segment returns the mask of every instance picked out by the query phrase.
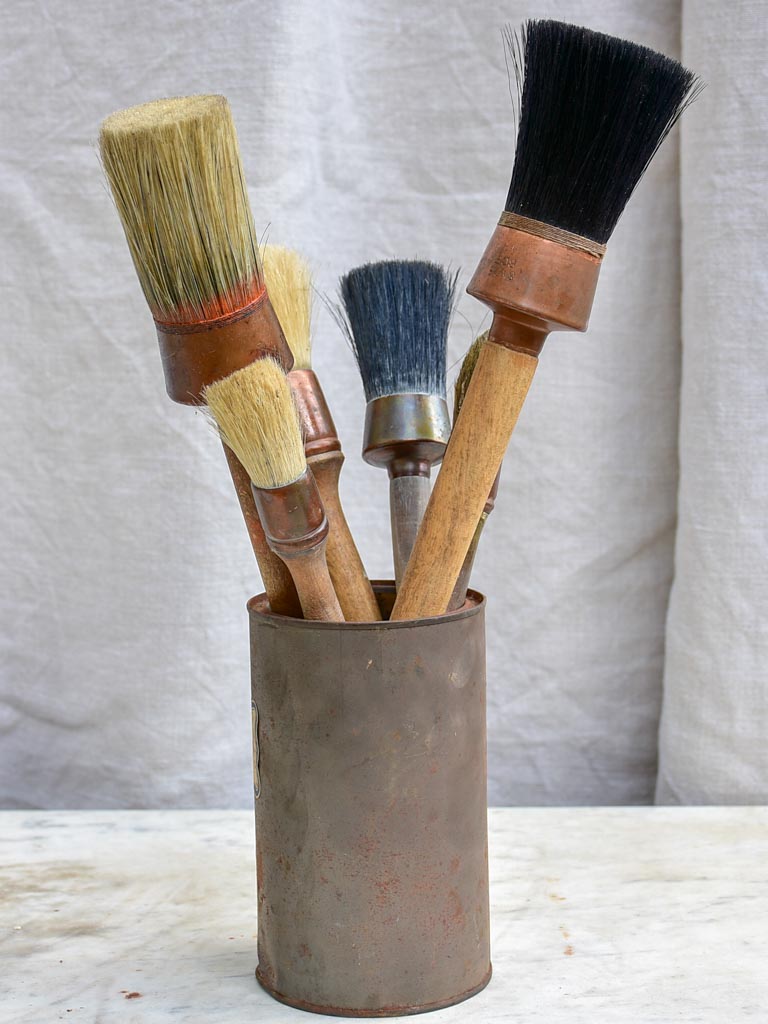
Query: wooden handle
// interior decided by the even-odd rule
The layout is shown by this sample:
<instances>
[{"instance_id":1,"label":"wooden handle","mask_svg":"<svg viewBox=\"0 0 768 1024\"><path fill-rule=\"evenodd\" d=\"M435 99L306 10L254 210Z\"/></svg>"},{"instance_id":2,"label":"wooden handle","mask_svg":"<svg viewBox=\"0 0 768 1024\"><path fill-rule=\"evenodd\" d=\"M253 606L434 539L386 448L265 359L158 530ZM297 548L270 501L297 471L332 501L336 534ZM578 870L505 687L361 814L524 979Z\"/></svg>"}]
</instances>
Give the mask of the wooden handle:
<instances>
[{"instance_id":1,"label":"wooden handle","mask_svg":"<svg viewBox=\"0 0 768 1024\"><path fill-rule=\"evenodd\" d=\"M343 622L344 618L338 599L331 580L326 559L325 542L310 551L287 559L286 564L293 578L305 619L314 620Z\"/></svg>"},{"instance_id":2,"label":"wooden handle","mask_svg":"<svg viewBox=\"0 0 768 1024\"><path fill-rule=\"evenodd\" d=\"M430 496L430 482L428 477L420 476L402 476L390 479L390 508L391 530L396 586L400 588Z\"/></svg>"},{"instance_id":3,"label":"wooden handle","mask_svg":"<svg viewBox=\"0 0 768 1024\"><path fill-rule=\"evenodd\" d=\"M538 362L536 357L486 342L482 349L448 446L391 616L392 620L406 620L443 614L447 609L465 557L529 388Z\"/></svg>"},{"instance_id":4,"label":"wooden handle","mask_svg":"<svg viewBox=\"0 0 768 1024\"><path fill-rule=\"evenodd\" d=\"M345 621L381 621L381 612L344 514L339 495L339 477L344 458L340 450L308 457L308 462L316 481L324 507L329 526L326 555L329 572Z\"/></svg>"},{"instance_id":5,"label":"wooden handle","mask_svg":"<svg viewBox=\"0 0 768 1024\"><path fill-rule=\"evenodd\" d=\"M271 609L278 614L300 618L302 615L300 602L291 575L283 562L269 547L256 508L248 474L231 449L224 445L225 453L245 523L257 561Z\"/></svg>"},{"instance_id":6,"label":"wooden handle","mask_svg":"<svg viewBox=\"0 0 768 1024\"><path fill-rule=\"evenodd\" d=\"M483 512L477 525L464 560L459 576L449 603L448 610L453 611L461 608L466 599L466 594L468 590L477 550L484 525L488 517L487 513Z\"/></svg>"}]
</instances>

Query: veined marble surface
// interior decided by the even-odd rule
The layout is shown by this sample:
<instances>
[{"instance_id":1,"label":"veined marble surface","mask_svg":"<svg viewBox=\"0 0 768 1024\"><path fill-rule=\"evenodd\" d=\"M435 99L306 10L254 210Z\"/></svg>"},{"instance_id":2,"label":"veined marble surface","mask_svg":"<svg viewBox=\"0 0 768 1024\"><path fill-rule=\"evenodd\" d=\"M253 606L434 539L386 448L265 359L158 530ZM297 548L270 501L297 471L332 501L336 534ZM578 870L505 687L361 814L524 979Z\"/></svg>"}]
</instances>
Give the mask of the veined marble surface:
<instances>
[{"instance_id":1,"label":"veined marble surface","mask_svg":"<svg viewBox=\"0 0 768 1024\"><path fill-rule=\"evenodd\" d=\"M518 1022L583 1024L701 1022L716 1024L768 1020L768 808L498 809L490 811L492 924L494 976L487 990L463 1004L424 1016L424 1024ZM282 1006L265 994L255 981L256 941L253 818L248 812L0 812L0 1020L5 1024L84 1024L279 1024L332 1020Z\"/></svg>"}]
</instances>

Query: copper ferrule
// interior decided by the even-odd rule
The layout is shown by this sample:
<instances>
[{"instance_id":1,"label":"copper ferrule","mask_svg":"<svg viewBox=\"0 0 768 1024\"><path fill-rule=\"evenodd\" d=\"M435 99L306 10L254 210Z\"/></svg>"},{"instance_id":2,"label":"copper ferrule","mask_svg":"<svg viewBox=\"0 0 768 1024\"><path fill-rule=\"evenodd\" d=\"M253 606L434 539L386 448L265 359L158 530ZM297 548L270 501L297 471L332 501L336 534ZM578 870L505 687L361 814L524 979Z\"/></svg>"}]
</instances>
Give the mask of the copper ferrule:
<instances>
[{"instance_id":1,"label":"copper ferrule","mask_svg":"<svg viewBox=\"0 0 768 1024\"><path fill-rule=\"evenodd\" d=\"M341 444L332 417L319 381L314 371L307 369L293 369L287 375L298 410L304 441L305 454L307 458L318 455L341 450Z\"/></svg>"},{"instance_id":2,"label":"copper ferrule","mask_svg":"<svg viewBox=\"0 0 768 1024\"><path fill-rule=\"evenodd\" d=\"M579 238L562 232L557 240L500 223L495 230L466 291L490 307L495 315L489 334L489 341L535 356L539 354L549 332L555 330L586 331L602 259L579 245ZM547 228L531 220L531 228ZM595 248L594 244L584 239L585 246ZM514 218L524 224L526 218Z\"/></svg>"},{"instance_id":3,"label":"copper ferrule","mask_svg":"<svg viewBox=\"0 0 768 1024\"><path fill-rule=\"evenodd\" d=\"M296 480L278 488L263 489L253 486L252 490L259 515L270 548L284 559L299 556L313 550L325 542L329 529L324 509L313 474L309 468Z\"/></svg>"},{"instance_id":4,"label":"copper ferrule","mask_svg":"<svg viewBox=\"0 0 768 1024\"><path fill-rule=\"evenodd\" d=\"M270 356L277 360L287 371L293 366L293 358L265 289L257 300L235 314L198 324L170 324L155 322L168 395L176 402L193 405L201 403L203 389L260 358Z\"/></svg>"},{"instance_id":5,"label":"copper ferrule","mask_svg":"<svg viewBox=\"0 0 768 1024\"><path fill-rule=\"evenodd\" d=\"M363 457L369 464L386 466L391 478L403 476L430 476L431 467L442 460L451 433L451 424L446 400L436 395L418 394L396 394L375 399L367 403L363 445Z\"/></svg>"}]
</instances>

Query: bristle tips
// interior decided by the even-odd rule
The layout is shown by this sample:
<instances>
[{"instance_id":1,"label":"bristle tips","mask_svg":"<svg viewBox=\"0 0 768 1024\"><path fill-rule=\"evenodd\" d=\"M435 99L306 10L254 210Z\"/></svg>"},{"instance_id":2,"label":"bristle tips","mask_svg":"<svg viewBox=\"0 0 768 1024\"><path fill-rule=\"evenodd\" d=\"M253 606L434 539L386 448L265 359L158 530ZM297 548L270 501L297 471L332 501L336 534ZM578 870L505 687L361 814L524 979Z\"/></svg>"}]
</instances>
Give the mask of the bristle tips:
<instances>
[{"instance_id":1,"label":"bristle tips","mask_svg":"<svg viewBox=\"0 0 768 1024\"><path fill-rule=\"evenodd\" d=\"M307 468L297 411L286 375L278 363L270 359L261 359L208 387L202 395L215 419L223 439L244 466L255 486L264 489L281 487L299 478Z\"/></svg>"},{"instance_id":2,"label":"bristle tips","mask_svg":"<svg viewBox=\"0 0 768 1024\"><path fill-rule=\"evenodd\" d=\"M156 320L176 324L197 323L236 313L254 301L263 290L258 249L231 111L225 97L213 95L158 100L116 113L104 120L99 139L101 157L145 297Z\"/></svg>"},{"instance_id":3,"label":"bristle tips","mask_svg":"<svg viewBox=\"0 0 768 1024\"><path fill-rule=\"evenodd\" d=\"M358 362L367 402L392 394L432 394L445 399L447 334L451 317L458 274L430 262L392 260L361 265L342 277L340 290L347 321L341 320Z\"/></svg>"},{"instance_id":4,"label":"bristle tips","mask_svg":"<svg viewBox=\"0 0 768 1024\"><path fill-rule=\"evenodd\" d=\"M479 357L482 346L488 339L489 332L485 331L474 340L463 360L454 385L454 399L453 418L455 423L460 411Z\"/></svg>"},{"instance_id":5,"label":"bristle tips","mask_svg":"<svg viewBox=\"0 0 768 1024\"><path fill-rule=\"evenodd\" d=\"M519 36L507 29L506 40L519 94L519 123L514 167L506 204L507 211L555 226L604 244L611 234L629 198L662 141L700 87L696 76L676 61L643 46L561 22L544 20L527 22Z\"/></svg>"},{"instance_id":6,"label":"bristle tips","mask_svg":"<svg viewBox=\"0 0 768 1024\"><path fill-rule=\"evenodd\" d=\"M297 251L277 245L267 245L262 252L262 261L265 284L272 304L293 355L295 369L311 369L311 334L312 276L307 262Z\"/></svg>"}]
</instances>

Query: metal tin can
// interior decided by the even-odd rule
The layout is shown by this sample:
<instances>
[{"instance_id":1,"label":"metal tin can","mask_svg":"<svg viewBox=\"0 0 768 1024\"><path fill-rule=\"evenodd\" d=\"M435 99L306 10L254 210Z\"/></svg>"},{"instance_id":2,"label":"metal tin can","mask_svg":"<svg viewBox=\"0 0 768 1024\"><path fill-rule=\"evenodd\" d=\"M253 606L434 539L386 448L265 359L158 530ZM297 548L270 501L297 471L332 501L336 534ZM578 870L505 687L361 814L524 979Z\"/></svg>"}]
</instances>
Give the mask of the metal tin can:
<instances>
[{"instance_id":1,"label":"metal tin can","mask_svg":"<svg viewBox=\"0 0 768 1024\"><path fill-rule=\"evenodd\" d=\"M250 600L258 904L258 981L276 999L306 1010L344 1016L395 1016L451 1006L481 990L490 979L487 831L484 597L471 590L462 610L418 621L363 623L310 622L271 614L264 595ZM392 584L374 585L386 617L395 598Z\"/></svg>"}]
</instances>

